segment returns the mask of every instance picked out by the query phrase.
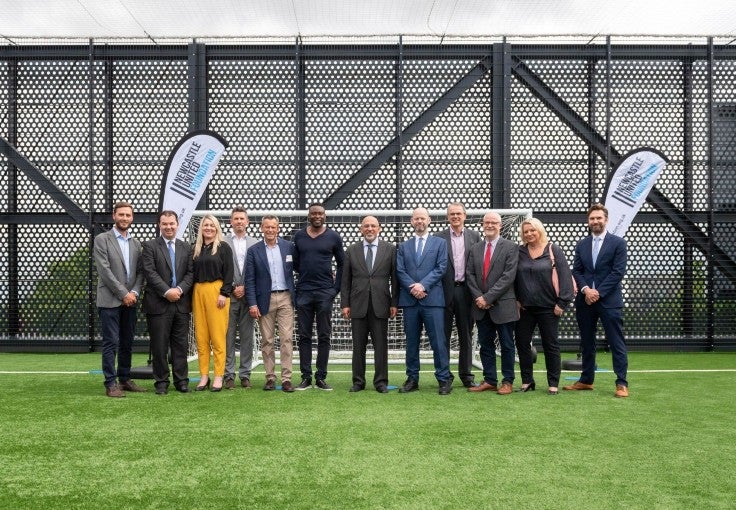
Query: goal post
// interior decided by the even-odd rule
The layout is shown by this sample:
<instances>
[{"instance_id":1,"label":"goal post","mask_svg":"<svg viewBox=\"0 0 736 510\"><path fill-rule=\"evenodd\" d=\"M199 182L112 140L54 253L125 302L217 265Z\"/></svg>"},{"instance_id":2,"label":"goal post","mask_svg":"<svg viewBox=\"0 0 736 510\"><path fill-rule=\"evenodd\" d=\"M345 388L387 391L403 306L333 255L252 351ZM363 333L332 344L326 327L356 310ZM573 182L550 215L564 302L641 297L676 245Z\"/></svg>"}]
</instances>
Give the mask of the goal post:
<instances>
[{"instance_id":1,"label":"goal post","mask_svg":"<svg viewBox=\"0 0 736 510\"><path fill-rule=\"evenodd\" d=\"M362 239L359 228L362 218L369 215L378 218L381 225L380 238L397 245L412 236L413 230L410 224L411 210L327 210L326 215L326 224L341 235L345 248ZM272 211L248 210L249 223L247 234L261 240L260 223L263 215L274 215L279 218L280 236L290 241L294 234L307 225L307 210L278 210ZM352 356L352 333L350 321L342 317L339 293L333 307L330 364L350 364ZM401 309L396 318L389 320L389 363L404 364L406 343L403 328ZM518 243L520 225L524 219L531 217L533 211L525 209L492 209L502 217L501 236ZM229 224L230 210L198 211L194 212L185 232L185 240L194 243L201 218L207 213L219 218L223 231L227 234L230 230ZM429 232L435 234L447 228L446 210L429 210L431 220ZM482 235L482 218L490 210L467 210L466 228L477 231ZM423 335L420 348L420 358L423 363L432 363L432 354L428 339ZM260 352L260 332L257 324L255 328L253 362L255 367L261 363ZM455 327L450 340L450 363L457 363L459 351ZM190 329L189 354L192 359L196 358L196 344L193 324ZM473 328L474 346L474 364L479 366L475 328ZM297 339L298 335L295 318L294 337L294 358L298 359ZM372 363L372 344L367 349L367 363ZM277 333L276 355L279 359L279 342ZM315 354L317 334L313 333Z\"/></svg>"}]
</instances>

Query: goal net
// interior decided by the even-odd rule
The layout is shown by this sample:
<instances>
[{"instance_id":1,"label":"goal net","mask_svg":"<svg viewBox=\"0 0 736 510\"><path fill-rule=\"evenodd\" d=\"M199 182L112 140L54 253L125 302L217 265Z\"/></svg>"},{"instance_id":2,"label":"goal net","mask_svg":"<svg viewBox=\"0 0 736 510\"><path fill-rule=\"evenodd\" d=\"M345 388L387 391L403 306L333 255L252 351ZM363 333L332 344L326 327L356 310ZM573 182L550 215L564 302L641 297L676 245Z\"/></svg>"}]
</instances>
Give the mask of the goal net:
<instances>
[{"instance_id":1,"label":"goal net","mask_svg":"<svg viewBox=\"0 0 736 510\"><path fill-rule=\"evenodd\" d=\"M345 247L362 240L359 228L362 218L369 215L377 217L381 224L380 238L397 245L412 236L413 230L410 224L411 211L326 210L327 225L341 235ZM338 295L333 306L330 363L351 363L352 351L352 335L350 321L342 318L339 295ZM249 220L248 235L261 239L260 226L261 218L267 214L276 215L279 219L281 237L289 241L297 231L306 227L306 210L261 211L248 211ZM404 363L405 345L401 309L396 318L389 320L389 363ZM502 217L502 236L515 242L519 242L519 230L521 222L532 215L532 210L496 210ZM185 239L194 244L200 221L205 214L211 214L218 218L224 233L230 232L229 218L231 211L195 211L185 233ZM445 210L430 210L431 223L429 229L432 234L448 228ZM482 234L482 219L487 210L467 210L466 227ZM422 362L432 363L432 354L428 339L423 335L420 351ZM260 363L260 332L256 324L253 359L255 366ZM458 356L457 330L453 327L450 357L451 363L456 363ZM196 345L193 324L190 330L189 353L192 358L196 358ZM294 331L294 359L298 358L296 321ZM367 362L372 363L373 347L369 344L367 352ZM476 344L474 345L474 364L480 367ZM316 330L312 336L314 353L316 357ZM277 334L276 350L279 357L279 343ZM476 331L474 327L473 334L475 344Z\"/></svg>"}]
</instances>

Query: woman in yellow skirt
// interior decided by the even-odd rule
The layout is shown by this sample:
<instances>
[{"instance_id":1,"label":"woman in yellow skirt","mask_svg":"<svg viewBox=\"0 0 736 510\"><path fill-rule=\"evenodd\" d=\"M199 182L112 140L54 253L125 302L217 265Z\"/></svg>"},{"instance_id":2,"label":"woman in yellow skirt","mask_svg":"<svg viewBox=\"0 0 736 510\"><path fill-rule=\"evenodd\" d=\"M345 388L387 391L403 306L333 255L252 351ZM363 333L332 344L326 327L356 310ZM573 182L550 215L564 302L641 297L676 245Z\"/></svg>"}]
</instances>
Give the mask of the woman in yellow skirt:
<instances>
[{"instance_id":1,"label":"woman in yellow skirt","mask_svg":"<svg viewBox=\"0 0 736 510\"><path fill-rule=\"evenodd\" d=\"M209 367L211 350L214 358L214 378L211 391L216 392L222 389L225 367L226 345L226 334L228 323L230 296L233 286L234 269L231 248L224 240L222 230L217 218L209 214L202 217L193 253L194 265L194 283L192 300L193 320L197 345L200 374L200 384L194 389L201 392L210 386Z\"/></svg>"}]
</instances>

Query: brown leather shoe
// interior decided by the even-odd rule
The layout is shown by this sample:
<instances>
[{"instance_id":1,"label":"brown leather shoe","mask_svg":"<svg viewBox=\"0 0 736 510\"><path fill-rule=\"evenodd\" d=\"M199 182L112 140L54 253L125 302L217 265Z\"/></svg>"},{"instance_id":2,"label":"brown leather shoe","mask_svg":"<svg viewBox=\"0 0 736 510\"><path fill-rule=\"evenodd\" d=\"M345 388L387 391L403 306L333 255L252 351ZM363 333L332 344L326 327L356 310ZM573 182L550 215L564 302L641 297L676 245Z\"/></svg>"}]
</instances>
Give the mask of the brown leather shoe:
<instances>
[{"instance_id":1,"label":"brown leather shoe","mask_svg":"<svg viewBox=\"0 0 736 510\"><path fill-rule=\"evenodd\" d=\"M232 378L227 378L224 383L224 388L230 390L234 389L235 386L234 381Z\"/></svg>"},{"instance_id":2,"label":"brown leather shoe","mask_svg":"<svg viewBox=\"0 0 736 510\"><path fill-rule=\"evenodd\" d=\"M476 392L493 391L497 391L497 386L489 383L485 381L483 381L480 385L468 388L469 393L470 392Z\"/></svg>"},{"instance_id":3,"label":"brown leather shoe","mask_svg":"<svg viewBox=\"0 0 736 510\"><path fill-rule=\"evenodd\" d=\"M580 382L581 381L576 381L574 384L566 386L563 387L564 390L573 391L589 390L593 390L594 388L593 384L588 384Z\"/></svg>"},{"instance_id":4,"label":"brown leather shoe","mask_svg":"<svg viewBox=\"0 0 736 510\"><path fill-rule=\"evenodd\" d=\"M265 384L263 388L264 391L271 391L275 390L275 381L273 380L268 380Z\"/></svg>"},{"instance_id":5,"label":"brown leather shoe","mask_svg":"<svg viewBox=\"0 0 736 510\"><path fill-rule=\"evenodd\" d=\"M500 395L505 395L510 394L513 392L513 388L512 384L507 382L503 382L501 386L498 390L497 393Z\"/></svg>"},{"instance_id":6,"label":"brown leather shoe","mask_svg":"<svg viewBox=\"0 0 736 510\"><path fill-rule=\"evenodd\" d=\"M250 380L247 378L241 378L241 387L244 388L251 388L252 386Z\"/></svg>"},{"instance_id":7,"label":"brown leather shoe","mask_svg":"<svg viewBox=\"0 0 736 510\"><path fill-rule=\"evenodd\" d=\"M106 394L108 397L117 398L122 398L126 396L122 389L116 384L111 385L113 386L106 387Z\"/></svg>"},{"instance_id":8,"label":"brown leather shoe","mask_svg":"<svg viewBox=\"0 0 736 510\"><path fill-rule=\"evenodd\" d=\"M614 396L618 398L625 398L629 396L628 387L623 385L618 385L617 384L616 389Z\"/></svg>"},{"instance_id":9,"label":"brown leather shoe","mask_svg":"<svg viewBox=\"0 0 736 510\"><path fill-rule=\"evenodd\" d=\"M132 380L126 380L120 384L120 389L131 392L146 392L146 389L138 385Z\"/></svg>"},{"instance_id":10,"label":"brown leather shoe","mask_svg":"<svg viewBox=\"0 0 736 510\"><path fill-rule=\"evenodd\" d=\"M285 392L294 392L294 389L292 384L291 381L283 381L282 384L282 391Z\"/></svg>"}]
</instances>

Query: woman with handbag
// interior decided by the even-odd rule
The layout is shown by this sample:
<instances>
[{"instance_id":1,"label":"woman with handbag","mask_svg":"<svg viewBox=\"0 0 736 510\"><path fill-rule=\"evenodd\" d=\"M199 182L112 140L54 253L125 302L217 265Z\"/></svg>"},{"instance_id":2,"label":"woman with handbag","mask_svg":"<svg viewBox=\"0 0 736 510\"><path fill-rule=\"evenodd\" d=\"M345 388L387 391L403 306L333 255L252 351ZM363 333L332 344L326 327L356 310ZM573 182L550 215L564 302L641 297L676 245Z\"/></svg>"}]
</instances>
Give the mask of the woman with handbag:
<instances>
[{"instance_id":1,"label":"woman with handbag","mask_svg":"<svg viewBox=\"0 0 736 510\"><path fill-rule=\"evenodd\" d=\"M574 284L570 268L561 248L550 243L544 226L537 218L530 218L523 221L520 228L522 243L519 249L519 255L515 286L516 297L520 315L515 331L515 339L522 379L521 392L535 391L536 385L533 376L532 338L535 328L539 328L547 371L548 393L557 396L561 369L560 345L558 334L559 319L574 298Z\"/></svg>"}]
</instances>

